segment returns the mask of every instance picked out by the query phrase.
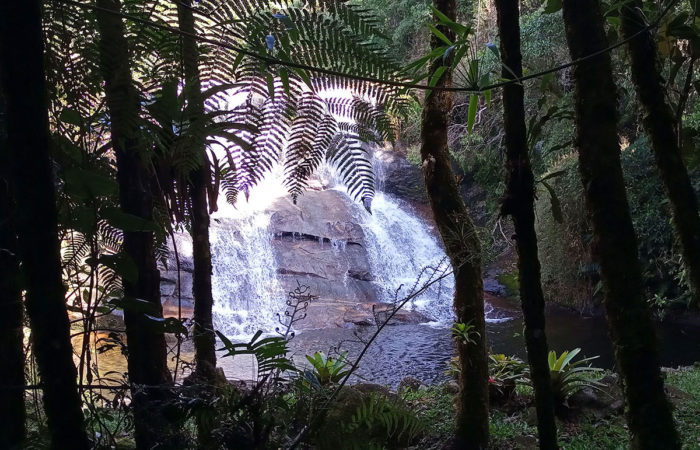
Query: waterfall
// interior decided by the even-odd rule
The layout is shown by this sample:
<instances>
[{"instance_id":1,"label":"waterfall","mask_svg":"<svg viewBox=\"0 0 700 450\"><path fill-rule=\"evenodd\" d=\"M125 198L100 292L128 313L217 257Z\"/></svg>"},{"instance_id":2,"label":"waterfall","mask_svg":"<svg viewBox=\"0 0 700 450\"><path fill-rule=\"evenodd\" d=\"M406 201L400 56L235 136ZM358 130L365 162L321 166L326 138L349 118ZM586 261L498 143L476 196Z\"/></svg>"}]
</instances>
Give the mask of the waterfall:
<instances>
[{"instance_id":1,"label":"waterfall","mask_svg":"<svg viewBox=\"0 0 700 450\"><path fill-rule=\"evenodd\" d=\"M217 212L213 214L210 234L213 270L212 274L213 312L215 329L230 337L252 336L256 331L273 332L279 325L277 314L285 310L286 295L277 279L277 267L272 246L273 235L269 228L271 215L266 209L277 199L287 194L285 188L278 180L282 179L281 168L276 168L256 186L251 190L249 199L240 199L235 208L226 202L222 194L219 199Z\"/></svg>"},{"instance_id":2,"label":"waterfall","mask_svg":"<svg viewBox=\"0 0 700 450\"><path fill-rule=\"evenodd\" d=\"M402 284L403 288L398 298L415 284L418 277L426 266L434 267L446 262L446 256L433 231L412 209L408 204L387 194L379 192L372 202L372 216L365 215L363 226L369 246L368 251L375 279L383 289L381 301L390 302L395 298L395 290ZM452 275L433 285L425 292L409 303L408 307L422 312L434 319L434 324L443 326L451 323L455 319L452 308L454 292L454 279ZM512 317L505 317L488 303L485 306L486 321L492 323L508 321ZM419 288L426 275L419 282Z\"/></svg>"},{"instance_id":3,"label":"waterfall","mask_svg":"<svg viewBox=\"0 0 700 450\"><path fill-rule=\"evenodd\" d=\"M387 169L383 151L375 148L372 161L375 183L378 192L372 202L372 215L365 220L364 227L370 245L368 249L374 275L384 288L382 301L390 301L394 299L396 290L401 284L408 289L413 285L426 266L434 267L446 261L446 256L435 232L407 203L383 192ZM454 314L452 308L454 292L454 279L451 275L433 286L407 306L418 310L433 318L436 325L451 324L454 319ZM495 311L492 305L485 303L486 322L498 323L510 320L513 317L503 316L502 311Z\"/></svg>"},{"instance_id":4,"label":"waterfall","mask_svg":"<svg viewBox=\"0 0 700 450\"><path fill-rule=\"evenodd\" d=\"M228 336L245 336L254 334L257 330L272 331L279 325L276 314L284 310L285 295L277 279L277 269L271 242L273 237L269 230L270 214L259 213L247 217L223 221L224 226L218 225L211 228L211 242L213 269L212 280L213 296L215 300L213 311L215 328Z\"/></svg>"},{"instance_id":5,"label":"waterfall","mask_svg":"<svg viewBox=\"0 0 700 450\"><path fill-rule=\"evenodd\" d=\"M419 287L425 279L416 280L426 266L434 267L444 262L445 255L426 223L417 216L407 204L386 194L379 192L372 201L372 215L363 214L363 227L368 245L367 249L376 281L382 289L381 301L388 302L394 300L396 289L403 286L397 298L403 297L417 281ZM426 313L438 322L445 323L452 320L452 303L454 278L450 275L441 281L433 285L425 292L411 302L408 306Z\"/></svg>"},{"instance_id":6,"label":"waterfall","mask_svg":"<svg viewBox=\"0 0 700 450\"><path fill-rule=\"evenodd\" d=\"M235 208L222 202L214 216L211 231L213 270L214 324L217 330L231 337L250 336L258 330L272 332L279 326L278 315L286 309L286 293L280 283L273 241L275 237L270 226L274 201L287 194L281 182L283 175L276 170L252 190L248 201L241 200ZM431 227L405 202L379 190L372 202L372 214L368 214L360 203L353 203L351 214L357 224L361 226L374 284L377 288L378 298L365 299L387 303L404 297L416 283L424 268L446 262L443 248ZM454 320L452 308L455 281L450 275L410 302L406 308L418 310L433 320L433 325L448 326ZM345 241L321 237L319 246L330 245L338 255L347 251ZM384 167L375 161L378 188L383 185ZM504 319L490 316L491 308L486 304L487 321L498 322ZM337 185L333 189L344 191L344 187ZM426 280L425 271L418 287ZM395 290L403 285L397 296ZM342 282L347 286L347 276Z\"/></svg>"}]
</instances>

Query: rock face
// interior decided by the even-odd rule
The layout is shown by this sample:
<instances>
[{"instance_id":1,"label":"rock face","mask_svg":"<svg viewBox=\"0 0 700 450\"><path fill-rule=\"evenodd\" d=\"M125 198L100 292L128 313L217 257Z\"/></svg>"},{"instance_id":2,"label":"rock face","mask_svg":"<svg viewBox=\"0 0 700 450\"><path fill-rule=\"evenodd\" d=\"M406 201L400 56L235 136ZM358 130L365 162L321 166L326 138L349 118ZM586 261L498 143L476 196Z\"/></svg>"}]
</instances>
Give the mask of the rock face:
<instances>
[{"instance_id":1,"label":"rock face","mask_svg":"<svg viewBox=\"0 0 700 450\"><path fill-rule=\"evenodd\" d=\"M428 204L428 200L423 175L419 166L412 164L402 155L396 152L379 152L374 154L380 162L380 167L375 167L378 173L378 177L383 184L382 189L386 192L411 203Z\"/></svg>"},{"instance_id":2,"label":"rock face","mask_svg":"<svg viewBox=\"0 0 700 450\"><path fill-rule=\"evenodd\" d=\"M276 256L280 281L285 290L290 291L300 283L310 286L314 293L324 299L335 299L362 302L370 301L376 298L376 288L372 281L371 268L366 249L365 235L355 215L368 214L354 204L343 192L331 190L319 191L310 191L299 197L296 205L287 197L277 200L270 209L272 213L270 227L274 235L273 246Z\"/></svg>"}]
</instances>

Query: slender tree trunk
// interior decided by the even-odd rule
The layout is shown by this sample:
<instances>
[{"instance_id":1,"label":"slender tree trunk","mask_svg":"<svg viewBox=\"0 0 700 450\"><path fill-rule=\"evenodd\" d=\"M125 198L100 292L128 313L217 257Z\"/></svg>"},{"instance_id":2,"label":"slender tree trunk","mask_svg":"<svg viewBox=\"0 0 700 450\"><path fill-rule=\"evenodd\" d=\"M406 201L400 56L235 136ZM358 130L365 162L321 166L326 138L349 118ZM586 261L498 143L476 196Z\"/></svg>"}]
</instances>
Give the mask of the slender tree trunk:
<instances>
[{"instance_id":1,"label":"slender tree trunk","mask_svg":"<svg viewBox=\"0 0 700 450\"><path fill-rule=\"evenodd\" d=\"M25 438L24 370L23 327L23 308L19 275L18 253L14 223L14 209L9 188L8 157L5 104L0 87L0 359L3 363L3 368L0 373L0 409L0 448L19 449Z\"/></svg>"},{"instance_id":2,"label":"slender tree trunk","mask_svg":"<svg viewBox=\"0 0 700 450\"><path fill-rule=\"evenodd\" d=\"M524 334L535 394L540 449L558 449L553 397L548 360L548 349L545 331L545 306L541 282L534 212L535 184L528 152L524 102L524 88L522 84L511 84L503 88L503 98L507 180L505 196L500 214L513 216L518 257L519 282L524 322ZM496 0L501 55L503 64L502 77L506 79L522 78L522 60L520 48L520 33L518 0Z\"/></svg>"},{"instance_id":3,"label":"slender tree trunk","mask_svg":"<svg viewBox=\"0 0 700 450\"><path fill-rule=\"evenodd\" d=\"M680 449L679 439L674 426L670 405L665 395L659 365L659 356L656 336L648 307L642 295L642 278L637 252L637 242L628 206L621 167L617 125L616 94L609 53L605 52L576 66L574 70L576 89L575 105L577 120L576 140L579 153L579 164L587 208L592 219L594 239L593 249L600 266L600 273L603 284L608 322L615 351L617 369L621 376L628 408L628 424L632 439L632 447L639 449ZM590 55L607 47L599 0L563 0L563 13L567 39L572 60Z\"/></svg>"},{"instance_id":4,"label":"slender tree trunk","mask_svg":"<svg viewBox=\"0 0 700 450\"><path fill-rule=\"evenodd\" d=\"M642 4L641 0L629 0L621 7L621 26L624 37L629 38L641 32L638 36L628 42L632 76L639 100L645 111L644 125L650 137L658 171L671 205L675 230L680 240L683 259L688 270L689 280L696 306L700 301L700 217L697 199L681 154L674 113L666 101L664 84L659 68L655 35L650 31L643 31L647 24L641 10Z\"/></svg>"},{"instance_id":5,"label":"slender tree trunk","mask_svg":"<svg viewBox=\"0 0 700 450\"><path fill-rule=\"evenodd\" d=\"M461 197L451 163L447 139L448 115L452 102L451 94L444 91L433 91L426 97L422 115L421 138L421 155L427 191L433 213L455 273L455 287L454 308L458 322L473 325L471 340L457 342L461 371L459 377L460 388L457 405L457 418L455 447L462 449L487 449L489 436L488 415L488 364L484 310L483 283L481 272L480 244L473 224ZM456 19L455 0L434 0L434 6L452 20ZM453 78L447 69L436 86L450 86ZM440 67L442 61L439 57L430 68L432 74ZM431 43L432 48L444 45L433 36ZM453 33L444 26L441 31L454 39Z\"/></svg>"},{"instance_id":6,"label":"slender tree trunk","mask_svg":"<svg viewBox=\"0 0 700 450\"><path fill-rule=\"evenodd\" d=\"M6 94L7 108L7 137L11 182L10 189L15 198L16 212L17 247L21 262L26 292L26 307L32 331L32 342L43 389L43 400L53 449L87 449L89 445L83 426L81 404L76 385L77 372L73 362L69 323L65 304L57 229L57 218L52 170L49 149L49 137L48 114L44 73L40 2L35 0L17 2L10 1L0 2L0 65L2 69L2 91ZM13 321L20 320L21 315L15 309L1 315L14 315ZM2 404L1 409L9 410L8 404ZM3 372L7 368L3 359ZM20 337L13 333L15 340Z\"/></svg>"},{"instance_id":7,"label":"slender tree trunk","mask_svg":"<svg viewBox=\"0 0 700 450\"><path fill-rule=\"evenodd\" d=\"M194 269L193 278L194 316L194 329L193 338L195 349L196 375L210 382L214 381L216 372L215 336L213 328L212 311L213 304L212 287L212 265L209 232L209 216L207 191L209 175L208 159L206 153L203 122L204 116L204 103L202 98L198 64L199 60L199 53L195 39L190 36L182 35L182 51L185 75L185 94L187 101L187 114L189 122L189 134L192 141L192 149L200 159L200 167L190 175L189 190L191 205L190 211ZM190 0L177 1L179 26L182 31L191 34L195 34L195 24Z\"/></svg>"},{"instance_id":8,"label":"slender tree trunk","mask_svg":"<svg viewBox=\"0 0 700 450\"><path fill-rule=\"evenodd\" d=\"M140 102L131 76L128 46L122 21L119 16L98 10L97 20L100 37L99 49L101 70L105 80L106 103L110 114L112 146L116 156L120 203L123 212L151 222L153 204L148 174L143 162L149 156L140 134ZM132 390L134 410L136 444L139 449L150 449L174 439L177 434L163 413L171 395L167 386L173 383L167 364L165 334L140 310L125 307L124 316L128 347L128 369ZM160 278L156 263L153 232L136 230L124 230L123 251L136 264L138 276L136 280L124 278L122 282L126 298L147 301L148 315L158 318L162 317L159 286ZM97 5L102 9L120 11L120 0L98 0Z\"/></svg>"}]
</instances>

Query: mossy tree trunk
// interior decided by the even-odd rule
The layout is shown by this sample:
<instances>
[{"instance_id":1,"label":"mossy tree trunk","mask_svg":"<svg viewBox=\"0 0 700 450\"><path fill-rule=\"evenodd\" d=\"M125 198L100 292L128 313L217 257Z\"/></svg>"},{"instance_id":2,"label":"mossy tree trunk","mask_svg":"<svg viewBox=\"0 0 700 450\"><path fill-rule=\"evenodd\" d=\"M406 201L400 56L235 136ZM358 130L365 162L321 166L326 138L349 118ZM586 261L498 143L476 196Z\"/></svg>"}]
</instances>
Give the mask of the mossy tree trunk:
<instances>
[{"instance_id":1,"label":"mossy tree trunk","mask_svg":"<svg viewBox=\"0 0 700 450\"><path fill-rule=\"evenodd\" d=\"M194 270L193 275L194 323L193 341L195 347L196 377L213 383L216 373L215 335L213 328L212 310L213 306L212 285L212 264L209 231L208 189L210 174L205 144L204 109L199 72L199 52L196 41L193 37L186 34L181 36L182 42L182 53L185 76L185 94L187 101L187 115L189 126L190 147L199 160L199 167L190 174L188 187L191 205L190 212ZM191 35L196 33L194 17L190 0L177 1L179 26L182 31Z\"/></svg>"},{"instance_id":2,"label":"mossy tree trunk","mask_svg":"<svg viewBox=\"0 0 700 450\"><path fill-rule=\"evenodd\" d=\"M592 220L594 240L593 245L594 255L599 263L604 292L607 317L615 352L617 369L621 376L628 410L627 415L633 449L672 449L680 447L669 403L665 395L660 370L657 340L649 309L642 295L642 280L635 233L633 227L622 174L618 135L617 98L612 73L610 54L605 52L576 65L573 72L575 84L576 139L579 155L579 164L587 208ZM563 0L563 14L570 53L573 60L593 54L607 47L600 3L596 0Z\"/></svg>"},{"instance_id":3,"label":"mossy tree trunk","mask_svg":"<svg viewBox=\"0 0 700 450\"><path fill-rule=\"evenodd\" d=\"M644 31L647 24L641 10L643 3L639 0L629 0L621 8L621 27L624 37L628 38L640 34L628 42L632 77L639 101L644 109L644 126L650 137L658 171L671 206L674 227L680 241L683 259L688 271L688 280L694 295L694 304L700 304L700 217L697 199L683 160L678 138L676 117L665 97L665 84L660 72L655 35L650 30Z\"/></svg>"},{"instance_id":4,"label":"mossy tree trunk","mask_svg":"<svg viewBox=\"0 0 700 450\"><path fill-rule=\"evenodd\" d=\"M540 449L558 449L553 397L548 360L548 349L545 331L545 306L542 288L534 214L535 184L528 151L524 101L524 86L518 83L505 86L503 90L503 102L506 157L506 191L500 214L513 217L518 258L518 275L524 322L524 334L530 368L534 387ZM520 48L520 33L518 0L496 0L497 18L500 41L500 49L503 66L502 75L504 79L522 78L522 60Z\"/></svg>"},{"instance_id":5,"label":"mossy tree trunk","mask_svg":"<svg viewBox=\"0 0 700 450\"><path fill-rule=\"evenodd\" d=\"M40 1L35 0L0 2L0 60L2 87L7 103L7 146L11 183L9 188L15 200L15 227L17 234L17 247L26 295L25 304L31 327L33 351L37 362L43 391L43 402L53 449L88 449L89 445L83 426L81 403L76 384L77 371L73 362L73 351L70 338L70 326L65 303L57 225L54 183L50 153L47 95L44 72ZM14 327L21 316L15 305L8 311L2 311L3 321L12 320ZM1 403L0 407L8 413L22 415L21 410L11 410L9 404ZM11 293L10 301L17 301L19 297ZM2 360L2 371L6 370L6 360ZM2 231L3 239L13 237ZM20 338L16 329L12 338ZM11 291L17 286L8 286Z\"/></svg>"},{"instance_id":6,"label":"mossy tree trunk","mask_svg":"<svg viewBox=\"0 0 700 450\"><path fill-rule=\"evenodd\" d=\"M9 165L7 141L5 104L0 87L0 359L3 363L3 368L0 372L0 412L0 448L20 449L25 437L24 369L25 365L23 342L23 308L19 275L19 266L13 203L10 190L8 169Z\"/></svg>"},{"instance_id":7,"label":"mossy tree trunk","mask_svg":"<svg viewBox=\"0 0 700 450\"><path fill-rule=\"evenodd\" d=\"M483 286L479 240L474 226L462 199L451 164L447 138L448 116L452 103L450 92L434 90L426 97L422 115L421 132L421 155L426 186L432 210L446 249L454 270L455 285L454 306L457 322L474 326L471 340L457 340L461 372L459 376L460 389L457 402L455 448L466 449L487 449L489 436L488 415L488 364L484 310ZM452 20L456 20L455 0L434 0L435 7ZM441 87L450 86L452 82L451 70L446 70L436 86ZM442 65L442 58L437 58L429 68L432 74ZM430 44L434 48L443 45L434 35ZM440 26L441 31L450 38L454 38L453 33L445 27Z\"/></svg>"},{"instance_id":8,"label":"mossy tree trunk","mask_svg":"<svg viewBox=\"0 0 700 450\"><path fill-rule=\"evenodd\" d=\"M150 178L143 161L147 160L149 156L140 132L140 101L131 76L128 45L123 22L119 16L103 11L97 11L97 20L100 37L99 47L100 57L100 66L105 82L106 102L110 116L112 145L116 158L121 211L152 224L153 199L149 182ZM164 334L141 308L126 307L124 312L128 349L128 368L134 407L135 438L138 449L150 449L169 441L177 434L163 412L171 394L167 388L173 382L167 365L166 344ZM154 238L153 232L135 228L124 230L123 251L136 266L138 277L134 279L122 278L124 293L127 299L144 301L148 315L158 318L162 317L162 308L160 300L160 275L156 264ZM118 12L120 8L119 0L98 0L97 5L103 9Z\"/></svg>"}]
</instances>

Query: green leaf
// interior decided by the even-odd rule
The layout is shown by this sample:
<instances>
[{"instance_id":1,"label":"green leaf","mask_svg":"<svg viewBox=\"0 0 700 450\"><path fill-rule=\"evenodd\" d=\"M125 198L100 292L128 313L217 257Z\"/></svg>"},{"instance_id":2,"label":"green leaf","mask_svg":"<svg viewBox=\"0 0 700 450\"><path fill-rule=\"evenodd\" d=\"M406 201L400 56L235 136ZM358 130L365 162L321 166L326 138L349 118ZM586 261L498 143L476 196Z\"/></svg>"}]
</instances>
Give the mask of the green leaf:
<instances>
[{"instance_id":1,"label":"green leaf","mask_svg":"<svg viewBox=\"0 0 700 450\"><path fill-rule=\"evenodd\" d=\"M479 77L479 59L474 59L469 62L468 75L468 81L473 85L478 85Z\"/></svg>"},{"instance_id":2,"label":"green leaf","mask_svg":"<svg viewBox=\"0 0 700 450\"><path fill-rule=\"evenodd\" d=\"M305 70L301 69L293 69L297 74L312 91L314 90L312 83L308 74Z\"/></svg>"},{"instance_id":3,"label":"green leaf","mask_svg":"<svg viewBox=\"0 0 700 450\"><path fill-rule=\"evenodd\" d=\"M452 64L453 69L457 67L458 65L462 60L466 54L468 50L468 46L464 45L463 45L461 46L460 46L456 53L453 61Z\"/></svg>"},{"instance_id":4,"label":"green leaf","mask_svg":"<svg viewBox=\"0 0 700 450\"><path fill-rule=\"evenodd\" d=\"M430 7L433 13L441 23L452 23L453 21L438 9L435 6L431 5Z\"/></svg>"},{"instance_id":5,"label":"green leaf","mask_svg":"<svg viewBox=\"0 0 700 450\"><path fill-rule=\"evenodd\" d=\"M424 65L431 59L427 56L424 57L419 59L415 61L404 67L403 71L406 72L410 72L414 70L417 70L424 66Z\"/></svg>"},{"instance_id":6,"label":"green leaf","mask_svg":"<svg viewBox=\"0 0 700 450\"><path fill-rule=\"evenodd\" d=\"M470 97L468 112L467 123L468 133L471 134L475 121L478 105L479 100L478 95L472 94Z\"/></svg>"},{"instance_id":7,"label":"green leaf","mask_svg":"<svg viewBox=\"0 0 700 450\"><path fill-rule=\"evenodd\" d=\"M219 349L217 350L222 350L226 349L233 348L234 344L224 335L219 331L217 329L215 332L224 345L224 348Z\"/></svg>"},{"instance_id":8,"label":"green leaf","mask_svg":"<svg viewBox=\"0 0 700 450\"><path fill-rule=\"evenodd\" d=\"M274 99L275 89L274 82L274 78L272 74L268 73L266 75L267 81L268 93L271 99Z\"/></svg>"},{"instance_id":9,"label":"green leaf","mask_svg":"<svg viewBox=\"0 0 700 450\"><path fill-rule=\"evenodd\" d=\"M279 75L284 88L284 91L286 95L290 95L290 91L289 74L287 69L282 67L279 71Z\"/></svg>"},{"instance_id":10,"label":"green leaf","mask_svg":"<svg viewBox=\"0 0 700 450\"><path fill-rule=\"evenodd\" d=\"M65 191L71 195L82 198L109 196L116 195L118 189L118 185L114 179L95 170L86 170L78 168L73 168L64 170Z\"/></svg>"},{"instance_id":11,"label":"green leaf","mask_svg":"<svg viewBox=\"0 0 700 450\"><path fill-rule=\"evenodd\" d=\"M433 6L431 5L430 7L433 13L437 18L440 23L446 26L452 30L457 34L461 36L467 36L472 30L468 27L458 23L452 20L443 13Z\"/></svg>"},{"instance_id":12,"label":"green leaf","mask_svg":"<svg viewBox=\"0 0 700 450\"><path fill-rule=\"evenodd\" d=\"M567 353L566 351L562 356L566 355L566 356L563 360L561 366L562 368L567 366L573 359L581 350L580 348L577 348Z\"/></svg>"},{"instance_id":13,"label":"green leaf","mask_svg":"<svg viewBox=\"0 0 700 450\"><path fill-rule=\"evenodd\" d=\"M620 26L621 22L621 21L620 17L617 17L610 16L606 17L607 22L613 27L616 28Z\"/></svg>"},{"instance_id":14,"label":"green leaf","mask_svg":"<svg viewBox=\"0 0 700 450\"><path fill-rule=\"evenodd\" d=\"M445 71L447 67L445 66L439 66L435 71L429 82L429 86L432 87L436 86L437 83Z\"/></svg>"},{"instance_id":15,"label":"green leaf","mask_svg":"<svg viewBox=\"0 0 700 450\"><path fill-rule=\"evenodd\" d=\"M68 228L91 237L96 232L97 226L97 219L95 215L95 210L94 206L87 206L77 205L72 208L62 208L58 211L61 215L61 223Z\"/></svg>"},{"instance_id":16,"label":"green leaf","mask_svg":"<svg viewBox=\"0 0 700 450\"><path fill-rule=\"evenodd\" d=\"M79 112L73 109L66 108L62 110L59 116L59 120L65 123L77 126L82 126L83 120Z\"/></svg>"},{"instance_id":17,"label":"green leaf","mask_svg":"<svg viewBox=\"0 0 700 450\"><path fill-rule=\"evenodd\" d=\"M178 334L187 335L187 329L181 321L174 317L170 317L166 318L154 316L147 314L143 315L148 319L150 325L158 331L165 333Z\"/></svg>"},{"instance_id":18,"label":"green leaf","mask_svg":"<svg viewBox=\"0 0 700 450\"><path fill-rule=\"evenodd\" d=\"M103 265L112 269L125 280L129 282L136 282L138 279L138 268L129 255L120 252L120 253L109 255L101 255L98 259L98 263Z\"/></svg>"},{"instance_id":19,"label":"green leaf","mask_svg":"<svg viewBox=\"0 0 700 450\"><path fill-rule=\"evenodd\" d=\"M246 55L242 53L238 53L233 63L231 72L235 72L245 56Z\"/></svg>"},{"instance_id":20,"label":"green leaf","mask_svg":"<svg viewBox=\"0 0 700 450\"><path fill-rule=\"evenodd\" d=\"M453 46L453 42L433 25L428 23L428 27L432 33L449 46Z\"/></svg>"},{"instance_id":21,"label":"green leaf","mask_svg":"<svg viewBox=\"0 0 700 450\"><path fill-rule=\"evenodd\" d=\"M121 298L113 299L108 302L111 306L128 312L137 314L141 313L154 315L159 313L158 305L149 301L142 299L131 297L123 297Z\"/></svg>"}]
</instances>

